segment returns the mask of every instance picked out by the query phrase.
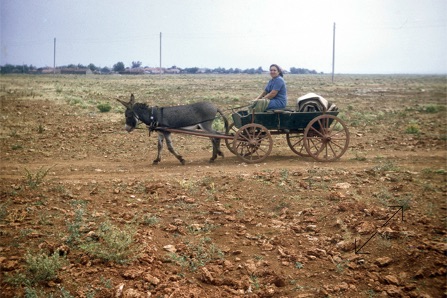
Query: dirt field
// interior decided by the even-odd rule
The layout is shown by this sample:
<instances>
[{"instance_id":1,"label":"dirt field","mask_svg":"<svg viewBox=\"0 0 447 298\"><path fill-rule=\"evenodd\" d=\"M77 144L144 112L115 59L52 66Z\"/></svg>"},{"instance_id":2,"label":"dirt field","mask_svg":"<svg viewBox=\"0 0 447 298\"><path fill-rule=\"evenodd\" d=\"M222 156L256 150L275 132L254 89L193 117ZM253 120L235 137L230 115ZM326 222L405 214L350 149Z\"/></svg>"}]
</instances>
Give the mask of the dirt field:
<instances>
[{"instance_id":1,"label":"dirt field","mask_svg":"<svg viewBox=\"0 0 447 298\"><path fill-rule=\"evenodd\" d=\"M183 167L165 148L161 164L151 165L156 156L156 136L141 128L129 134L124 131L123 107L114 99L127 100L132 92L138 101L160 106L205 100L214 102L229 115L232 107L242 106L260 94L268 75L188 76L1 76L0 177L0 283L1 297L310 297L446 297L446 198L447 82L444 76L338 76L332 84L330 76L286 76L291 106L299 96L311 92L318 93L341 108L339 117L347 123L352 138L349 148L339 161L322 163L295 155L288 147L284 135L275 136L272 154L260 164L245 164L222 144L225 156L210 164L211 144L207 138L173 134L173 143L187 161ZM111 105L110 112L100 112L98 104Z\"/></svg>"}]
</instances>

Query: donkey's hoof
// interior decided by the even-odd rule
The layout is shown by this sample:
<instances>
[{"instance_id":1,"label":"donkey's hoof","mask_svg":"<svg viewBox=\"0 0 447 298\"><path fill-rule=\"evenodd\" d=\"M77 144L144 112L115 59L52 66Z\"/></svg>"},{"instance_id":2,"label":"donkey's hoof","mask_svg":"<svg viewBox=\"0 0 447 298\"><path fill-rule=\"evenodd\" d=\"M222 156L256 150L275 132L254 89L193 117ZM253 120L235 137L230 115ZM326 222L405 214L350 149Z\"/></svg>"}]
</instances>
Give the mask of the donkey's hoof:
<instances>
[{"instance_id":1,"label":"donkey's hoof","mask_svg":"<svg viewBox=\"0 0 447 298\"><path fill-rule=\"evenodd\" d=\"M182 165L185 165L186 163L187 162L183 159L180 160L180 161Z\"/></svg>"},{"instance_id":2,"label":"donkey's hoof","mask_svg":"<svg viewBox=\"0 0 447 298\"><path fill-rule=\"evenodd\" d=\"M211 158L209 161L209 163L214 163L215 159Z\"/></svg>"},{"instance_id":3,"label":"donkey's hoof","mask_svg":"<svg viewBox=\"0 0 447 298\"><path fill-rule=\"evenodd\" d=\"M158 160L154 160L152 164L154 165L158 165L159 163L159 161Z\"/></svg>"}]
</instances>

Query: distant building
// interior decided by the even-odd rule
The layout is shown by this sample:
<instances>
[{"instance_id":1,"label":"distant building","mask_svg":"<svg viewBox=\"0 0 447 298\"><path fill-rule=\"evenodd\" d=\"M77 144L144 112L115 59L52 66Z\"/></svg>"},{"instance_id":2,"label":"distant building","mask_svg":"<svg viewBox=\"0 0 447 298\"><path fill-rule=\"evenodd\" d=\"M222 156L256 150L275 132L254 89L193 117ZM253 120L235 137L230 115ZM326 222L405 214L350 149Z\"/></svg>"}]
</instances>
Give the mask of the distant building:
<instances>
[{"instance_id":1,"label":"distant building","mask_svg":"<svg viewBox=\"0 0 447 298\"><path fill-rule=\"evenodd\" d=\"M53 73L59 74L61 73L61 69L57 69L56 67L56 69L49 67L44 67L42 68L38 68L36 72L38 74L55 74Z\"/></svg>"},{"instance_id":2,"label":"distant building","mask_svg":"<svg viewBox=\"0 0 447 298\"><path fill-rule=\"evenodd\" d=\"M170 69L166 69L165 72L169 74L179 74L181 73L181 69L177 68L168 68Z\"/></svg>"},{"instance_id":3,"label":"distant building","mask_svg":"<svg viewBox=\"0 0 447 298\"><path fill-rule=\"evenodd\" d=\"M159 74L164 73L164 69L163 68L155 67L145 67L144 69L144 73L147 74Z\"/></svg>"},{"instance_id":4,"label":"distant building","mask_svg":"<svg viewBox=\"0 0 447 298\"><path fill-rule=\"evenodd\" d=\"M137 68L126 68L124 71L120 71L119 74L126 75L126 74L129 75L135 75L144 74L144 69L139 67Z\"/></svg>"},{"instance_id":5,"label":"distant building","mask_svg":"<svg viewBox=\"0 0 447 298\"><path fill-rule=\"evenodd\" d=\"M60 74L67 74L84 75L90 75L94 73L88 68L63 68L61 69L60 70Z\"/></svg>"},{"instance_id":6,"label":"distant building","mask_svg":"<svg viewBox=\"0 0 447 298\"><path fill-rule=\"evenodd\" d=\"M167 68L169 69L164 68L154 67L146 67L142 70L144 70L144 74L164 74L162 73L171 74L179 74L183 71L179 68Z\"/></svg>"},{"instance_id":7,"label":"distant building","mask_svg":"<svg viewBox=\"0 0 447 298\"><path fill-rule=\"evenodd\" d=\"M199 68L196 73L202 73L202 74L210 72L211 71L207 68Z\"/></svg>"}]
</instances>

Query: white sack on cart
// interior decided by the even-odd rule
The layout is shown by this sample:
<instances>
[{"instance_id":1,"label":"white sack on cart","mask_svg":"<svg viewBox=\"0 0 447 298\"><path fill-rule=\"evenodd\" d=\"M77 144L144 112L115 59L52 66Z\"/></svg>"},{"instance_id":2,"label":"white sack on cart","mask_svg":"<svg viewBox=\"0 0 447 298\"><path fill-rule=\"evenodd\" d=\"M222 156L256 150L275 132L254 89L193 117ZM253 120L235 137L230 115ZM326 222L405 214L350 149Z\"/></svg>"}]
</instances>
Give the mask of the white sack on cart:
<instances>
[{"instance_id":1,"label":"white sack on cart","mask_svg":"<svg viewBox=\"0 0 447 298\"><path fill-rule=\"evenodd\" d=\"M329 103L326 99L319 95L314 93L309 93L307 94L302 96L297 99L297 110L300 112L319 112L334 111L338 110L338 109L335 104Z\"/></svg>"}]
</instances>

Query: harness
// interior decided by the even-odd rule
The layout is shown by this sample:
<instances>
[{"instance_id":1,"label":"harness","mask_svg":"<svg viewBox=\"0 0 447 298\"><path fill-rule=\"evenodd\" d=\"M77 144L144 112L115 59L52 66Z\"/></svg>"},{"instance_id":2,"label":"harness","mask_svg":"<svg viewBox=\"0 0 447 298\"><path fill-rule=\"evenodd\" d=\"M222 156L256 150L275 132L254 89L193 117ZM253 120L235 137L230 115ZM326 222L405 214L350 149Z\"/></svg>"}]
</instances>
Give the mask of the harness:
<instances>
[{"instance_id":1,"label":"harness","mask_svg":"<svg viewBox=\"0 0 447 298\"><path fill-rule=\"evenodd\" d=\"M150 116L150 120L149 124L146 124L147 127L149 131L149 136L150 136L152 131L153 131L158 127L159 123L157 120L156 113L158 107L156 107L152 106L151 109ZM159 118L162 118L163 110L163 108L160 109L161 113L161 117Z\"/></svg>"},{"instance_id":2,"label":"harness","mask_svg":"<svg viewBox=\"0 0 447 298\"><path fill-rule=\"evenodd\" d=\"M135 117L139 123L138 125L142 123L145 123L147 128L148 128L149 132L149 137L151 133L151 132L155 130L158 127L159 123L157 120L156 113L156 112L158 108L159 107L154 106L150 107L150 122L148 123L143 122L138 115L134 110L133 107L129 107ZM161 117L159 118L162 118L163 112L163 108L160 108L161 112Z\"/></svg>"}]
</instances>

